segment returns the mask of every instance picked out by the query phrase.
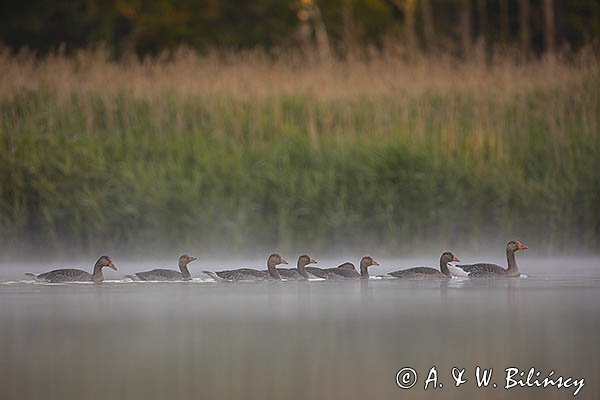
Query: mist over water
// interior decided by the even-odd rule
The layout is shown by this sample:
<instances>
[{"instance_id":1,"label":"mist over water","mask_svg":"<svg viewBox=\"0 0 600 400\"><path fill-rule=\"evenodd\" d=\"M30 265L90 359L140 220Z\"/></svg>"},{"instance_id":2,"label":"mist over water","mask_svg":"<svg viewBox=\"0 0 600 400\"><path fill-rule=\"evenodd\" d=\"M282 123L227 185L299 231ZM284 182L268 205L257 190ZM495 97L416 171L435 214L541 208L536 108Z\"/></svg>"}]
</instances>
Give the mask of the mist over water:
<instances>
[{"instance_id":1,"label":"mist over water","mask_svg":"<svg viewBox=\"0 0 600 400\"><path fill-rule=\"evenodd\" d=\"M0 383L6 399L85 399L242 398L346 398L350 399L406 397L451 399L474 398L494 399L507 398L563 399L573 397L571 389L503 389L504 368L538 369L544 378L551 369L558 375L585 378L586 384L578 397L586 399L600 396L600 347L597 337L600 327L600 258L536 258L523 253L517 256L523 279L484 280L412 281L373 278L367 281L344 281L276 282L219 284L204 278L200 271L212 267L255 266L263 269L264 260L201 260L189 266L195 281L180 283L135 283L122 280L123 275L148 267L175 265L154 262L117 262L120 271L106 271L106 283L53 285L33 283L21 273L46 271L49 265L12 263L0 265L0 354ZM371 269L373 275L413 265L437 265L434 259L379 259L382 266ZM419 384L406 392L395 385L396 372L407 365L419 372ZM495 369L493 380L500 388L476 389L473 372L476 366ZM444 388L423 390L424 380L430 368L435 365ZM449 372L453 366L467 368L468 383L455 389ZM322 258L320 265L336 265L333 259Z\"/></svg>"}]
</instances>

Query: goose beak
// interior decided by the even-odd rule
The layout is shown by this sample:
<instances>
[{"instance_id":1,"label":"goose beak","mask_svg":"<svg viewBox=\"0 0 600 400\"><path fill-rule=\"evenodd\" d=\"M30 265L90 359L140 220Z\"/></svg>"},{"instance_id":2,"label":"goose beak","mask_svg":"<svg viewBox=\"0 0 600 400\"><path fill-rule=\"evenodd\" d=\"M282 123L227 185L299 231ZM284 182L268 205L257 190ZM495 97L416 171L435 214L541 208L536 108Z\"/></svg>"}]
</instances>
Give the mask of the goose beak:
<instances>
[{"instance_id":1,"label":"goose beak","mask_svg":"<svg viewBox=\"0 0 600 400\"><path fill-rule=\"evenodd\" d=\"M380 266L380 265L376 260L372 260L372 264L370 265L375 266Z\"/></svg>"},{"instance_id":2,"label":"goose beak","mask_svg":"<svg viewBox=\"0 0 600 400\"><path fill-rule=\"evenodd\" d=\"M318 263L318 261L312 258L310 258L309 263L314 264Z\"/></svg>"},{"instance_id":3,"label":"goose beak","mask_svg":"<svg viewBox=\"0 0 600 400\"><path fill-rule=\"evenodd\" d=\"M196 261L197 259L197 257L195 257L191 256L190 258L190 262Z\"/></svg>"},{"instance_id":4,"label":"goose beak","mask_svg":"<svg viewBox=\"0 0 600 400\"><path fill-rule=\"evenodd\" d=\"M451 261L460 262L460 260L457 256L453 256L453 260Z\"/></svg>"},{"instance_id":5,"label":"goose beak","mask_svg":"<svg viewBox=\"0 0 600 400\"><path fill-rule=\"evenodd\" d=\"M517 249L520 250L524 250L529 248L524 244L520 242L518 242L517 245Z\"/></svg>"},{"instance_id":6,"label":"goose beak","mask_svg":"<svg viewBox=\"0 0 600 400\"><path fill-rule=\"evenodd\" d=\"M288 261L282 257L281 258L281 264L288 264Z\"/></svg>"},{"instance_id":7,"label":"goose beak","mask_svg":"<svg viewBox=\"0 0 600 400\"><path fill-rule=\"evenodd\" d=\"M117 271L117 268L115 264L111 261L110 261L108 265L108 267L116 271Z\"/></svg>"}]
</instances>

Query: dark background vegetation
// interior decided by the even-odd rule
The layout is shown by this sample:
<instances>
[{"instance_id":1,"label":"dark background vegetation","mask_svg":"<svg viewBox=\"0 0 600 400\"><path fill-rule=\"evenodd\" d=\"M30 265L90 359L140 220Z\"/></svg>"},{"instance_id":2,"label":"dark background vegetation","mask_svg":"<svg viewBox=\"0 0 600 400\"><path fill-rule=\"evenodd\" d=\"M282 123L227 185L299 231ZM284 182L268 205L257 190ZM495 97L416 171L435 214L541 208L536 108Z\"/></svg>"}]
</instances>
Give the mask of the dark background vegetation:
<instances>
[{"instance_id":1,"label":"dark background vegetation","mask_svg":"<svg viewBox=\"0 0 600 400\"><path fill-rule=\"evenodd\" d=\"M382 47L387 40L401 40L408 46L433 50L441 48L467 52L478 40L490 47L516 45L523 51L539 52L564 48L576 49L595 40L600 32L600 4L594 0L316 0L161 0L153 1L131 0L89 0L23 1L5 0L0 7L0 38L15 51L25 46L45 53L64 45L68 51L101 42L107 44L116 55L133 50L140 54L152 54L186 45L197 49L226 48L236 50L260 47L268 48L304 45L316 40L322 48L326 43L341 56L354 48L368 46Z\"/></svg>"},{"instance_id":2,"label":"dark background vegetation","mask_svg":"<svg viewBox=\"0 0 600 400\"><path fill-rule=\"evenodd\" d=\"M393 254L432 251L458 246L476 249L517 237L542 252L597 251L600 240L600 85L597 42L600 32L600 2L592 0L461 0L326 0L76 1L3 1L0 11L0 163L0 242L5 254L21 254L129 251L229 251L239 254L265 249L324 252L345 249Z\"/></svg>"}]
</instances>

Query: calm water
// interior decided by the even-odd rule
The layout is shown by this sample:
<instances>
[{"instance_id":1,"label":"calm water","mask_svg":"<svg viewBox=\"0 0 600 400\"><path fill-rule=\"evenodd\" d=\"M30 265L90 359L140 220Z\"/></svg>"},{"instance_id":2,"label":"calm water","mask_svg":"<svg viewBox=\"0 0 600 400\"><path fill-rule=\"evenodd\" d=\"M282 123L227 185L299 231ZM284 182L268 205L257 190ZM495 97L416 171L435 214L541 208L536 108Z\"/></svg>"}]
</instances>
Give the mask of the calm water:
<instances>
[{"instance_id":1,"label":"calm water","mask_svg":"<svg viewBox=\"0 0 600 400\"><path fill-rule=\"evenodd\" d=\"M132 283L117 280L124 274L132 272L140 266L119 262L120 272L107 271L105 284L46 285L22 281L24 271L41 272L48 269L41 265L0 265L0 387L2 399L161 399L169 398L330 399L400 398L433 399L569 399L575 389L505 388L505 368L514 367L527 371L534 366L543 379L553 369L556 376L585 378L585 385L576 398L600 399L600 259L546 260L519 257L519 264L526 278L503 280L404 281L400 280L281 282L221 284L201 280L185 283ZM414 367L420 379L412 389L402 390L396 384L396 374L402 367ZM491 381L499 387L477 389L474 375L476 366L495 369ZM434 365L443 388L423 390L424 379ZM456 389L450 373L452 367L465 368L468 382ZM405 261L383 260L379 273L412 264ZM191 266L197 277L203 266Z\"/></svg>"}]
</instances>

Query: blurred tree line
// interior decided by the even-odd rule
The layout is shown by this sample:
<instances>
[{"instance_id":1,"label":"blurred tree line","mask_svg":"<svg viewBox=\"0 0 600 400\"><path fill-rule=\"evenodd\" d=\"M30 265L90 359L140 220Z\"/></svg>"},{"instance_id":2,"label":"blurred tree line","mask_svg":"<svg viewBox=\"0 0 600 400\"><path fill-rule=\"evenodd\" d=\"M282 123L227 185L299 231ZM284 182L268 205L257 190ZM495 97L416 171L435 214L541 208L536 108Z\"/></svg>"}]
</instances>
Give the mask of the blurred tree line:
<instances>
[{"instance_id":1,"label":"blurred tree line","mask_svg":"<svg viewBox=\"0 0 600 400\"><path fill-rule=\"evenodd\" d=\"M64 45L67 51L103 42L117 55L134 50L139 54L153 54L185 45L201 50L215 47L235 50L259 47L266 48L315 47L324 58L332 54L344 55L356 49L385 46L389 42L400 44L409 50L437 51L441 49L458 54L467 54L477 48L489 50L504 46L517 47L525 55L556 51L564 48L575 49L590 43L600 36L600 1L596 0L151 0L32 0L26 1L4 0L0 6L0 41L15 50L25 46L43 53Z\"/></svg>"}]
</instances>

